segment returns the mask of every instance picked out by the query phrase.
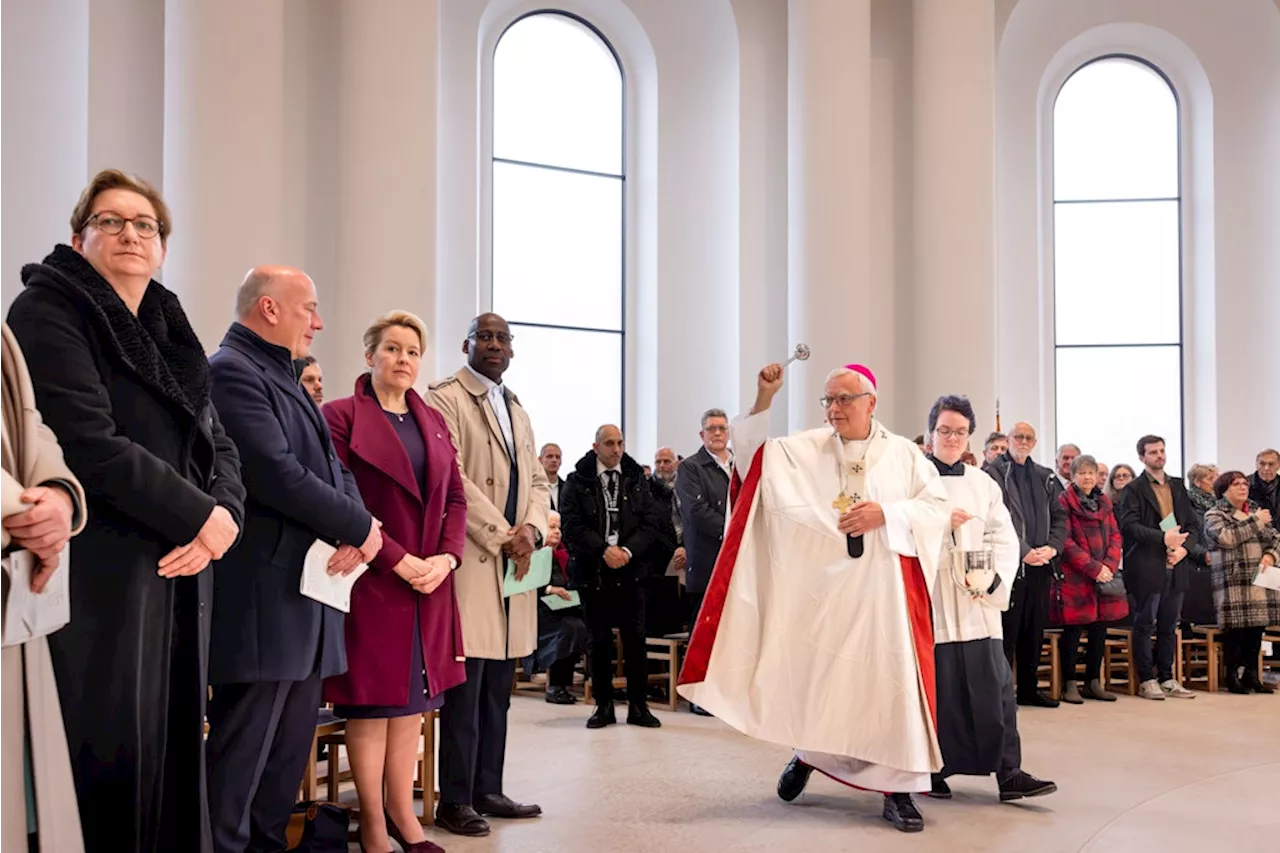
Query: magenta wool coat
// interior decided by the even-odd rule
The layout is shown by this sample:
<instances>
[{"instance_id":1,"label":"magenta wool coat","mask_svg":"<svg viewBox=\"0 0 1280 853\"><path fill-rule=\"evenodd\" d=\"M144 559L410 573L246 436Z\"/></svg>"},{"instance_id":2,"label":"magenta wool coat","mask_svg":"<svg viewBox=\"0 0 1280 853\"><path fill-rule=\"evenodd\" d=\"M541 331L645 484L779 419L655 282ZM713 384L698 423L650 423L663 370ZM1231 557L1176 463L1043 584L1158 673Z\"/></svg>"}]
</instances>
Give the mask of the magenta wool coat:
<instances>
[{"instance_id":1,"label":"magenta wool coat","mask_svg":"<svg viewBox=\"0 0 1280 853\"><path fill-rule=\"evenodd\" d=\"M1067 513L1067 534L1060 562L1062 577L1054 581L1051 599L1051 620L1058 625L1085 625L1122 619L1128 612L1127 598L1122 597L1110 598L1098 596L1096 580L1104 565L1114 569L1119 565L1122 554L1122 539L1110 499L1098 491L1098 509L1092 512L1084 508L1074 487L1070 485L1059 497Z\"/></svg>"},{"instance_id":2,"label":"magenta wool coat","mask_svg":"<svg viewBox=\"0 0 1280 853\"><path fill-rule=\"evenodd\" d=\"M393 570L406 553L421 557L452 553L460 562L466 533L466 502L451 435L441 415L427 406L415 392L405 397L422 433L427 453L427 495L421 494L406 451L375 397L366 390L371 378L366 374L357 379L354 396L328 402L321 409L331 430L336 451L353 476L368 510L382 522L383 546L365 574L355 584L345 630L348 672L324 680L324 700L341 704L370 705L407 705L414 608L418 609L421 645L431 697L465 681L462 636L452 574L430 595L419 594Z\"/></svg>"}]
</instances>

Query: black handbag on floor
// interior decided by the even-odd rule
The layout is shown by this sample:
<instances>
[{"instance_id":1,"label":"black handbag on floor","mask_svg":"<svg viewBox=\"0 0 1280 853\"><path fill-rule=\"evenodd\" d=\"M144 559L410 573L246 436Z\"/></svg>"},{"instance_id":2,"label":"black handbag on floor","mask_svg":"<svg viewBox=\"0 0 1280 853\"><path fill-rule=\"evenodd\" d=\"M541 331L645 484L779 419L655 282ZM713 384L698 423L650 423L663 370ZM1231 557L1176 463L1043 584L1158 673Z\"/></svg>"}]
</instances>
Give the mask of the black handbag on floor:
<instances>
[{"instance_id":1,"label":"black handbag on floor","mask_svg":"<svg viewBox=\"0 0 1280 853\"><path fill-rule=\"evenodd\" d=\"M287 850L302 853L347 853L350 813L347 807L337 803L321 801L308 801L296 804L286 832Z\"/></svg>"}]
</instances>

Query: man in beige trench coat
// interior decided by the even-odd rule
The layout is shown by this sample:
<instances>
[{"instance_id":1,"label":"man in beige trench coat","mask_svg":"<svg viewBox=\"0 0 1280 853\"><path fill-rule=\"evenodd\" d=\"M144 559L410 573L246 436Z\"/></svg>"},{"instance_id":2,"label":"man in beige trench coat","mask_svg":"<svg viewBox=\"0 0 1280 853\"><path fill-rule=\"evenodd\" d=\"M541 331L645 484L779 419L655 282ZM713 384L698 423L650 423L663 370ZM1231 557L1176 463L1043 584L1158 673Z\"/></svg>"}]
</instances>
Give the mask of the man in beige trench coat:
<instances>
[{"instance_id":1,"label":"man in beige trench coat","mask_svg":"<svg viewBox=\"0 0 1280 853\"><path fill-rule=\"evenodd\" d=\"M63 853L82 853L84 847L60 704L46 638L39 637L0 651L0 851L26 851L29 830L36 830L41 850ZM8 603L12 550L30 550L40 559L33 586L43 590L68 538L81 531L85 522L85 497L80 484L65 463L55 435L41 422L25 360L7 325L3 325L3 432L1 436L3 469L3 600ZM26 791L24 739L28 737L35 810L35 826L29 826Z\"/></svg>"},{"instance_id":2,"label":"man in beige trench coat","mask_svg":"<svg viewBox=\"0 0 1280 853\"><path fill-rule=\"evenodd\" d=\"M502 782L508 711L516 661L534 651L537 639L537 589L504 599L501 591L508 558L515 560L520 576L528 569L529 555L541 546L547 530L550 495L548 482L538 458L530 419L502 378L513 355L509 324L496 314L484 314L473 320L462 346L468 362L456 374L432 386L425 400L444 415L456 447L467 500L467 538L462 561L455 578L466 660L467 681L447 691L441 715L440 774L441 795L436 820L442 828L459 835L488 835L489 826L482 816L512 819L537 817L542 811L537 805L516 803L504 794Z\"/></svg>"}]
</instances>

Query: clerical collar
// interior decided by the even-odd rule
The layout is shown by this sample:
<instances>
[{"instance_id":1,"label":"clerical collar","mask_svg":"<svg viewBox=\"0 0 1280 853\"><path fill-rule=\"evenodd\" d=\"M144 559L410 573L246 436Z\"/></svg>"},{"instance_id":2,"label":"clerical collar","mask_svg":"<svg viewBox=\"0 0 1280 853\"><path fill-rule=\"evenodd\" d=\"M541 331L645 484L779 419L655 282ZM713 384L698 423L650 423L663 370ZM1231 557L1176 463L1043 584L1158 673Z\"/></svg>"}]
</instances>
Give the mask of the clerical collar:
<instances>
[{"instance_id":1,"label":"clerical collar","mask_svg":"<svg viewBox=\"0 0 1280 853\"><path fill-rule=\"evenodd\" d=\"M931 454L927 454L927 458L932 461L941 476L956 476L963 477L965 473L965 465L963 461L957 461L954 465L950 465L940 460Z\"/></svg>"}]
</instances>

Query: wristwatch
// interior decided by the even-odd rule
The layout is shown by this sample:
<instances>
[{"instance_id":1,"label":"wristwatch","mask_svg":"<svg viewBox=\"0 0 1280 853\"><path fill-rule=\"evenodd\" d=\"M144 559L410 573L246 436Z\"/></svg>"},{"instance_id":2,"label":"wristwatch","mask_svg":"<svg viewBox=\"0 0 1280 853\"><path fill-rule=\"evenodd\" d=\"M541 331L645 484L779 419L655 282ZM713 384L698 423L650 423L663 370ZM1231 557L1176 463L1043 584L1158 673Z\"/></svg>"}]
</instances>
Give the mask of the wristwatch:
<instances>
[{"instance_id":1,"label":"wristwatch","mask_svg":"<svg viewBox=\"0 0 1280 853\"><path fill-rule=\"evenodd\" d=\"M448 560L451 571L455 571L459 565L458 559L452 554L445 554Z\"/></svg>"}]
</instances>

